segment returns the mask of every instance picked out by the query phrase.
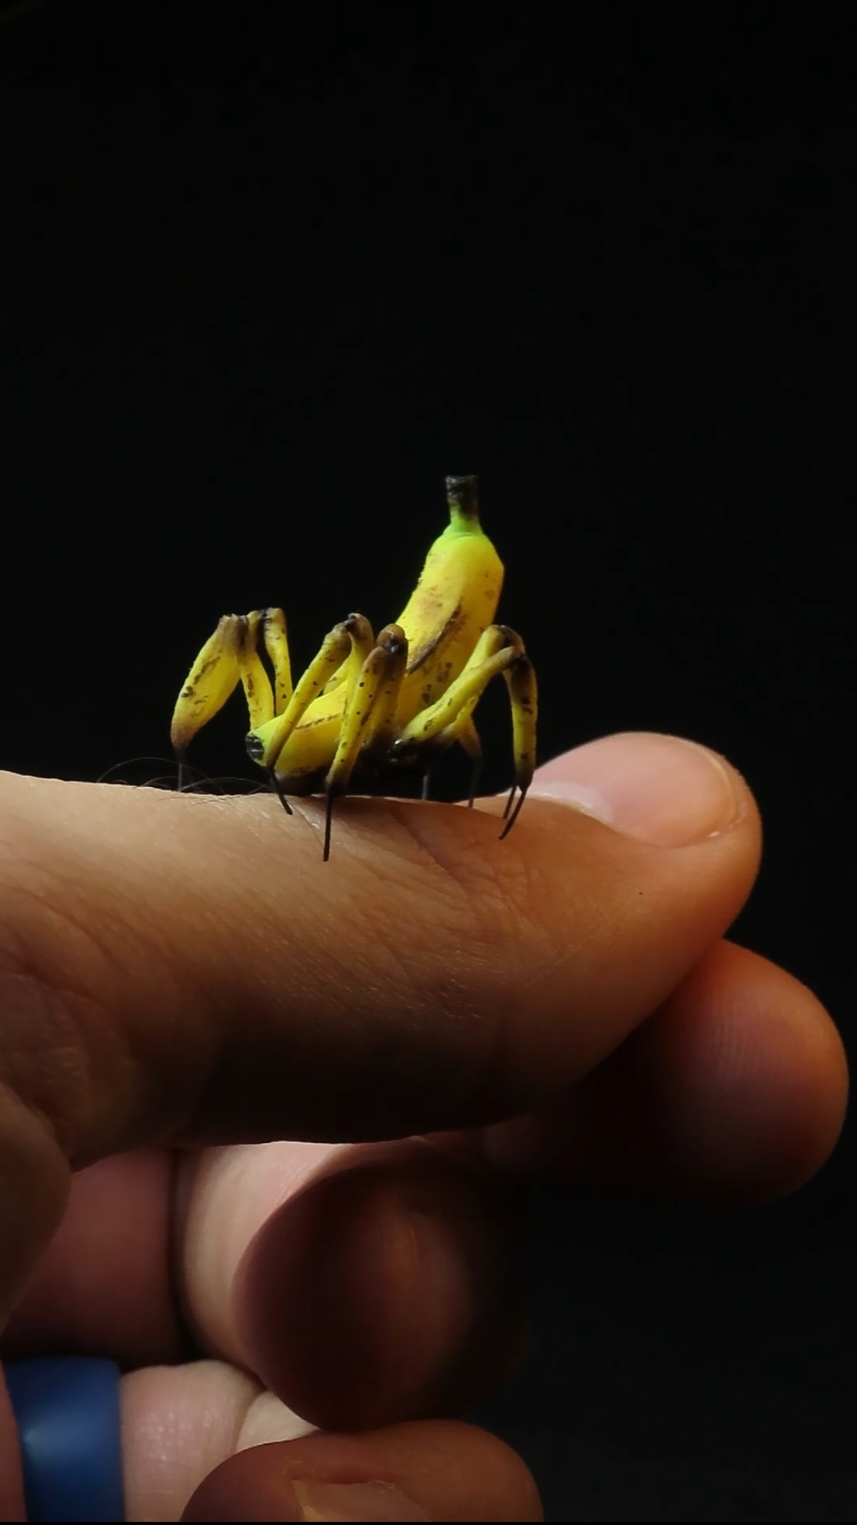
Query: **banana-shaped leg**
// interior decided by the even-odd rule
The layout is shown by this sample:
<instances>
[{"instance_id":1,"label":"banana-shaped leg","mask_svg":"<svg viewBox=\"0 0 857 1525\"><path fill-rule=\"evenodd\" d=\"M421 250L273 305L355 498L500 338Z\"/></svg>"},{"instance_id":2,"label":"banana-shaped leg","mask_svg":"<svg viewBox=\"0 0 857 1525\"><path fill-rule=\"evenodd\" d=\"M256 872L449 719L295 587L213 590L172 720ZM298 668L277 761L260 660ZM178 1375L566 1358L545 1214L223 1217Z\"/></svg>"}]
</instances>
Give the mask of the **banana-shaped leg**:
<instances>
[{"instance_id":1,"label":"banana-shaped leg","mask_svg":"<svg viewBox=\"0 0 857 1525\"><path fill-rule=\"evenodd\" d=\"M292 689L288 644L284 615L281 609L267 609L244 616L224 616L197 656L175 706L171 729L172 744L181 766L188 747L195 736L222 708L240 681L244 688L252 729L275 717L290 700ZM274 672L273 689L258 652L260 631Z\"/></svg>"},{"instance_id":2,"label":"banana-shaped leg","mask_svg":"<svg viewBox=\"0 0 857 1525\"><path fill-rule=\"evenodd\" d=\"M327 802L323 856L325 862L329 859L333 801L346 792L354 768L362 752L371 760L374 754L380 761L387 756L395 736L395 721L400 691L407 667L408 646L404 631L398 625L389 625L382 630L349 687L336 752L325 781Z\"/></svg>"},{"instance_id":3,"label":"banana-shaped leg","mask_svg":"<svg viewBox=\"0 0 857 1525\"><path fill-rule=\"evenodd\" d=\"M504 673L512 714L515 778L504 811L505 826L500 835L500 841L508 834L517 819L533 777L536 759L537 685L533 665L521 646L520 656ZM515 803L516 788L520 791Z\"/></svg>"},{"instance_id":4,"label":"banana-shaped leg","mask_svg":"<svg viewBox=\"0 0 857 1525\"><path fill-rule=\"evenodd\" d=\"M532 779L535 765L535 743L537 708L537 691L535 675L520 636L506 626L492 625L485 630L461 674L435 703L423 711L398 734L393 751L404 756L431 741L441 746L460 740L468 751L478 739L470 717L475 706L491 679L502 673L507 683L512 713L515 778L505 812L506 823L500 839L507 834L516 819ZM520 790L519 798L512 809L516 790ZM460 730L464 715L468 723Z\"/></svg>"},{"instance_id":5,"label":"banana-shaped leg","mask_svg":"<svg viewBox=\"0 0 857 1525\"><path fill-rule=\"evenodd\" d=\"M349 699L358 680L360 668L376 644L369 621L359 614L352 614L326 636L318 653L310 663L295 687L276 724L264 739L258 738L258 745L252 746L248 740L248 749L255 760L271 774L287 742L312 702L328 688L344 667Z\"/></svg>"}]
</instances>

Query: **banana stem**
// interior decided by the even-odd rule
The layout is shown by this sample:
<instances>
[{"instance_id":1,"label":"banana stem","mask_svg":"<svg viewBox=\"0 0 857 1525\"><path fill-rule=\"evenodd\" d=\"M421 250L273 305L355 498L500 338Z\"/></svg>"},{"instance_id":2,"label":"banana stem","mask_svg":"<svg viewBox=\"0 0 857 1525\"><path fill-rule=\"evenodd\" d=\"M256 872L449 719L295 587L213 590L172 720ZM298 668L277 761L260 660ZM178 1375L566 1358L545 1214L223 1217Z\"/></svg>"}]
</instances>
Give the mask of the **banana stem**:
<instances>
[{"instance_id":1,"label":"banana stem","mask_svg":"<svg viewBox=\"0 0 857 1525\"><path fill-rule=\"evenodd\" d=\"M451 528L456 533L471 534L479 530L480 524L477 479L475 475L446 477L446 488Z\"/></svg>"}]
</instances>

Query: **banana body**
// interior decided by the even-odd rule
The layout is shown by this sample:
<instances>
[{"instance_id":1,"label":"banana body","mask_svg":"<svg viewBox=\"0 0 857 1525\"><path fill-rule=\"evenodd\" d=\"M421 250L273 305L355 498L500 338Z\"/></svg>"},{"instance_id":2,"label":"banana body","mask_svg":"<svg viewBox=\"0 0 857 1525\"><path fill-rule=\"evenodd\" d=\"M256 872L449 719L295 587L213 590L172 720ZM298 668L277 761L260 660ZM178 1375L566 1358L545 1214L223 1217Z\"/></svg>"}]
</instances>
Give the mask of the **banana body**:
<instances>
[{"instance_id":1,"label":"banana body","mask_svg":"<svg viewBox=\"0 0 857 1525\"><path fill-rule=\"evenodd\" d=\"M416 588L398 620L408 639L409 655L398 718L401 725L407 724L419 711L435 701L459 675L485 629L493 622L502 589L503 567L494 546L482 530L475 510L467 515L453 511L450 524L432 545Z\"/></svg>"},{"instance_id":2,"label":"banana body","mask_svg":"<svg viewBox=\"0 0 857 1525\"><path fill-rule=\"evenodd\" d=\"M503 567L498 554L480 526L473 480L465 477L449 488L450 524L431 546L416 588L396 623L403 630L408 644L408 661L395 712L395 727L403 728L444 693L463 670L483 632L493 621L502 589ZM328 768L337 746L348 687L342 669L308 707L277 757L276 771L288 790L300 793L302 780L309 784ZM258 727L254 734L264 746L277 726L276 719Z\"/></svg>"}]
</instances>

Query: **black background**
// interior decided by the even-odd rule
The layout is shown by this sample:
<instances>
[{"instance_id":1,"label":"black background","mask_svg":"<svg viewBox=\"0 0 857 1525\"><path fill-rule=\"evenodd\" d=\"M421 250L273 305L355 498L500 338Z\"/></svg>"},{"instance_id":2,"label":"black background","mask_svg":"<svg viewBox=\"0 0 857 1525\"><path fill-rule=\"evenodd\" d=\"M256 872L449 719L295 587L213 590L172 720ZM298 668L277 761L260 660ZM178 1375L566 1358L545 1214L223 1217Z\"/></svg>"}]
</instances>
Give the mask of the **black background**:
<instances>
[{"instance_id":1,"label":"black background","mask_svg":"<svg viewBox=\"0 0 857 1525\"><path fill-rule=\"evenodd\" d=\"M523 633L541 675L542 756L612 730L646 728L689 734L727 753L758 793L768 832L762 878L735 934L812 984L850 1037L852 1017L853 704L852 265L843 237L854 189L848 150L853 13L844 7L564 8L562 22L509 7L476 12L372 7L101 5L48 0L0 26L0 111L3 120L0 331L5 671L3 766L93 779L124 758L164 752L172 704L191 657L222 612L284 603L297 661L353 606L379 624L396 615L443 520L443 474L479 472L485 525L508 565L502 614ZM538 1197L536 1349L523 1378L480 1414L531 1462L552 1519L850 1519L857 1500L853 1445L853 1279L849 1184L854 1148L848 1138L820 1180L787 1204L724 1216L664 1205ZM249 776L239 702L199 745L202 767ZM509 781L507 722L499 697L485 703L490 789ZM440 792L462 784L451 762Z\"/></svg>"}]
</instances>

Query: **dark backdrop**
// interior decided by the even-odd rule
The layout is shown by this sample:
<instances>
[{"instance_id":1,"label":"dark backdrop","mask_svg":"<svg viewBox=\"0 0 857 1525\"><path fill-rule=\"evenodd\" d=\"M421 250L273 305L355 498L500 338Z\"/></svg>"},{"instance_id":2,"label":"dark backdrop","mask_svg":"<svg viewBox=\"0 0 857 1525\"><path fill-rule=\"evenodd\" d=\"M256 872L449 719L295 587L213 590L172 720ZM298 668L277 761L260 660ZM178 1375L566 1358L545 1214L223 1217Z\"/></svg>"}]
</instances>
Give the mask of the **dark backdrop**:
<instances>
[{"instance_id":1,"label":"dark backdrop","mask_svg":"<svg viewBox=\"0 0 857 1525\"><path fill-rule=\"evenodd\" d=\"M457 10L363 7L112 5L46 0L0 26L0 110L3 119L0 337L5 665L3 767L92 779L126 758L164 751L172 703L190 658L221 612L285 603L297 657L307 659L328 625L356 606L378 623L395 616L443 519L443 474L479 471L485 523L508 564L504 616L523 632L541 674L543 756L613 729L650 728L686 733L727 753L759 796L768 832L763 876L735 934L805 978L853 1033L851 947L853 580L850 467L852 283L841 231L854 195L846 149L852 12L844 7L566 8L563 24L501 8L463 17ZM539 1197L535 1352L521 1380L481 1414L530 1460L553 1519L848 1519L854 1513L852 1279L848 1140L820 1180L791 1202L731 1216L546 1195ZM238 704L199 745L203 767L249 775ZM509 780L507 724L499 697L486 700L490 788ZM451 763L440 791L463 783Z\"/></svg>"}]
</instances>

